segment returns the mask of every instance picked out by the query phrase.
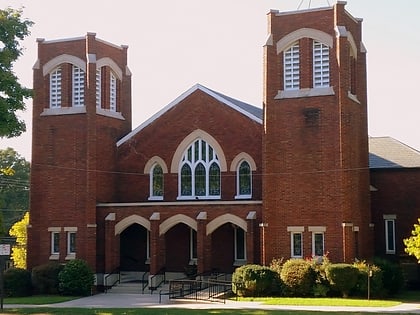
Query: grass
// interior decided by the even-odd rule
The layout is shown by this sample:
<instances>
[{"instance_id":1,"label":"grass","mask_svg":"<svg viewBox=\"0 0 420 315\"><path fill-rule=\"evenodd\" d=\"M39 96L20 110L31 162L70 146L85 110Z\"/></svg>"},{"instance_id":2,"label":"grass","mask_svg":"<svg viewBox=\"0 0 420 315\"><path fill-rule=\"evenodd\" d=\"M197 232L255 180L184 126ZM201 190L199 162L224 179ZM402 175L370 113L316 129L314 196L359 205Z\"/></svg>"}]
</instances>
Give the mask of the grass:
<instances>
[{"instance_id":1,"label":"grass","mask_svg":"<svg viewBox=\"0 0 420 315\"><path fill-rule=\"evenodd\" d=\"M329 298L289 298L284 297L280 298L246 298L239 299L245 301L254 301L261 302L267 305L291 305L314 306L337 306L360 307L390 307L398 305L402 303L401 301L389 300L378 300L356 299Z\"/></svg>"},{"instance_id":2,"label":"grass","mask_svg":"<svg viewBox=\"0 0 420 315\"><path fill-rule=\"evenodd\" d=\"M35 296L21 297L6 297L4 300L4 304L11 304L32 305L53 304L64 302L72 300L79 298L80 297L74 297L55 295L41 295L43 296L37 295L33 295Z\"/></svg>"},{"instance_id":3,"label":"grass","mask_svg":"<svg viewBox=\"0 0 420 315\"><path fill-rule=\"evenodd\" d=\"M195 309L157 308L117 309L91 309L69 308L64 309L58 308L32 308L28 309L7 309L6 312L0 314L16 314L57 315L145 315L194 315L198 314L203 315L305 315L342 315L342 312L328 312L316 311L268 310L246 309L213 309L199 310ZM346 312L346 315L372 315L372 312ZM395 315L402 314L404 313L393 313Z\"/></svg>"},{"instance_id":4,"label":"grass","mask_svg":"<svg viewBox=\"0 0 420 315\"><path fill-rule=\"evenodd\" d=\"M32 307L27 308L23 306L18 308L6 308L2 314L14 314L59 315L136 315L140 314L155 315L192 315L196 314L209 315L278 315L325 315L325 312L313 311L277 310L245 309L201 309L161 308L147 308L142 307L136 308L98 308L94 309L84 308ZM407 291L396 298L392 300L376 300L356 299L324 298L241 298L240 301L258 301L270 305L294 305L317 306L341 306L388 307L398 305L404 302L420 303L420 291ZM51 304L72 300L78 297L48 296L33 296L21 298L4 298L5 307L8 304L34 305ZM371 312L346 312L347 315L371 315ZM342 314L342 312L328 312L327 315L337 315Z\"/></svg>"}]
</instances>

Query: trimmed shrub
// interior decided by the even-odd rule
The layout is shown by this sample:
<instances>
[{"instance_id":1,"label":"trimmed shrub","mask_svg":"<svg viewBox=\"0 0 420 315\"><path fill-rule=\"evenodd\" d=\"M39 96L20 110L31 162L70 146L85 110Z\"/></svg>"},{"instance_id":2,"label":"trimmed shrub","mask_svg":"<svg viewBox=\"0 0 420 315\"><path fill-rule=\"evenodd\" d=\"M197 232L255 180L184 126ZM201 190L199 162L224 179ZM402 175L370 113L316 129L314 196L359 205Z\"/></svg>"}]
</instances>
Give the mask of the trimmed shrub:
<instances>
[{"instance_id":1,"label":"trimmed shrub","mask_svg":"<svg viewBox=\"0 0 420 315\"><path fill-rule=\"evenodd\" d=\"M17 297L30 296L32 293L31 276L30 272L24 269L18 268L9 268L4 273L4 291L6 296L11 297Z\"/></svg>"},{"instance_id":2,"label":"trimmed shrub","mask_svg":"<svg viewBox=\"0 0 420 315\"><path fill-rule=\"evenodd\" d=\"M34 289L34 293L39 294L50 294L54 295L59 293L59 283L58 276L61 270L65 267L57 262L50 262L45 264L37 266L32 269L32 284Z\"/></svg>"},{"instance_id":3,"label":"trimmed shrub","mask_svg":"<svg viewBox=\"0 0 420 315\"><path fill-rule=\"evenodd\" d=\"M311 262L306 260L300 259L290 259L284 263L281 272L280 276L285 286L286 294L292 296L311 296L313 293L313 288L315 284L316 275L314 270L311 265Z\"/></svg>"},{"instance_id":4,"label":"trimmed shrub","mask_svg":"<svg viewBox=\"0 0 420 315\"><path fill-rule=\"evenodd\" d=\"M379 267L382 271L382 282L385 295L390 296L394 295L398 293L403 289L404 285L404 277L402 269L400 265L385 259L375 258L374 260L374 264Z\"/></svg>"},{"instance_id":5,"label":"trimmed shrub","mask_svg":"<svg viewBox=\"0 0 420 315\"><path fill-rule=\"evenodd\" d=\"M278 274L274 271L267 267L262 266L258 265L245 265L236 269L232 276L232 289L235 294L239 296L262 296L279 295L281 292L281 283Z\"/></svg>"},{"instance_id":6,"label":"trimmed shrub","mask_svg":"<svg viewBox=\"0 0 420 315\"><path fill-rule=\"evenodd\" d=\"M59 273L59 288L60 292L64 295L79 296L86 296L91 294L91 290L94 283L94 275L90 268L84 260L76 259L67 263L64 267Z\"/></svg>"},{"instance_id":7,"label":"trimmed shrub","mask_svg":"<svg viewBox=\"0 0 420 315\"><path fill-rule=\"evenodd\" d=\"M342 294L343 297L348 297L350 291L354 288L356 284L358 279L359 273L358 269L352 265L348 264L340 263L338 264L333 264L329 265L326 269L326 274L327 278L331 285L338 289Z\"/></svg>"}]
</instances>

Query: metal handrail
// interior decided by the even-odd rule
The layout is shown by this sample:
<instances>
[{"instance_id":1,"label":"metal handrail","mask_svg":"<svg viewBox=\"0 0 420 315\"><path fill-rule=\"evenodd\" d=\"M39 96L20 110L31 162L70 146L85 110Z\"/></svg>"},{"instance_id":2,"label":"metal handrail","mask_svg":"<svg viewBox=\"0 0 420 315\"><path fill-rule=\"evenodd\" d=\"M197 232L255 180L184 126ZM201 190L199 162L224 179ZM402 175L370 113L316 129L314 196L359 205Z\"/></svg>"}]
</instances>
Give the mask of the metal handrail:
<instances>
[{"instance_id":1,"label":"metal handrail","mask_svg":"<svg viewBox=\"0 0 420 315\"><path fill-rule=\"evenodd\" d=\"M120 268L119 266L117 267L107 275L105 276L104 281L104 292L107 293L108 289L108 278L113 275L118 274L118 277L116 281L111 285L110 286L111 289L115 284L120 282L121 279Z\"/></svg>"},{"instance_id":2,"label":"metal handrail","mask_svg":"<svg viewBox=\"0 0 420 315\"><path fill-rule=\"evenodd\" d=\"M150 278L150 284L154 283L154 279L156 278L160 278L160 280L157 284L153 286L149 286L149 290L150 290L152 294L155 289L156 291L159 286L166 281L165 268L161 268L157 273Z\"/></svg>"},{"instance_id":3,"label":"metal handrail","mask_svg":"<svg viewBox=\"0 0 420 315\"><path fill-rule=\"evenodd\" d=\"M226 293L231 292L232 290L232 283L229 281L213 280L209 279L205 280L189 280L186 279L182 280L171 280L169 283L169 292L160 292L160 295L169 295L169 299L183 298L197 300L218 301L222 300L226 304Z\"/></svg>"},{"instance_id":4,"label":"metal handrail","mask_svg":"<svg viewBox=\"0 0 420 315\"><path fill-rule=\"evenodd\" d=\"M147 271L143 273L142 278L142 293L144 293L145 288L147 288L149 284L149 283L148 279L145 279L146 276L149 276L150 273Z\"/></svg>"}]
</instances>

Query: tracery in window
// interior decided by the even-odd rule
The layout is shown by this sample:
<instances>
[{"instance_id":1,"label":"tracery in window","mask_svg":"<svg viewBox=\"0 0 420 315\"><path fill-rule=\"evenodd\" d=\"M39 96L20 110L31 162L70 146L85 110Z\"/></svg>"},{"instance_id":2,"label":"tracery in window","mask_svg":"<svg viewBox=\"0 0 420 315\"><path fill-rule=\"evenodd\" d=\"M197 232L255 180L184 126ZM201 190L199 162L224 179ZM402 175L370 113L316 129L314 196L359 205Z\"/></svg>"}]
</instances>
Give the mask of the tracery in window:
<instances>
[{"instance_id":1,"label":"tracery in window","mask_svg":"<svg viewBox=\"0 0 420 315\"><path fill-rule=\"evenodd\" d=\"M179 198L191 198L195 197L216 198L220 198L220 167L217 155L213 148L205 141L201 139L197 139L192 143L184 153L180 164L179 187Z\"/></svg>"},{"instance_id":2,"label":"tracery in window","mask_svg":"<svg viewBox=\"0 0 420 315\"><path fill-rule=\"evenodd\" d=\"M284 80L284 90L294 90L300 88L300 62L299 43L297 42L283 52L283 56L284 74L283 72Z\"/></svg>"}]
</instances>

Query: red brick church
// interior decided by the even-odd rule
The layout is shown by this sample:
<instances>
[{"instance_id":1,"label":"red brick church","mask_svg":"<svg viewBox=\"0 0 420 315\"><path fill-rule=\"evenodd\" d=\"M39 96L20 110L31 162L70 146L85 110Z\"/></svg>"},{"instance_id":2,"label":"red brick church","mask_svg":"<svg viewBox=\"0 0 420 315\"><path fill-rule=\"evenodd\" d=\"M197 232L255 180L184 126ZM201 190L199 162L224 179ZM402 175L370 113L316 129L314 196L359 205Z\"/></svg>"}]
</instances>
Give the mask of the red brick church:
<instances>
[{"instance_id":1,"label":"red brick church","mask_svg":"<svg viewBox=\"0 0 420 315\"><path fill-rule=\"evenodd\" d=\"M404 256L403 238L407 237L420 214L420 153L391 138L368 138L367 122L366 51L362 39L362 20L351 15L345 10L345 1L338 1L335 6L289 12L270 11L268 15L268 37L264 47L264 79L263 108L248 104L198 84L192 87L138 127L132 130L131 73L127 64L127 46L119 46L103 41L90 32L84 37L50 41L38 39L38 58L34 67L33 134L30 219L28 230L28 268L52 261L63 263L76 258L85 259L95 272L98 286L103 285L105 277L116 270L147 273L150 277L163 271L174 275L181 274L193 266L201 273L213 270L230 273L238 266L248 263L268 264L275 258L303 258L328 254L330 260L351 262L355 259L370 259L375 255L398 259Z\"/></svg>"}]
</instances>

